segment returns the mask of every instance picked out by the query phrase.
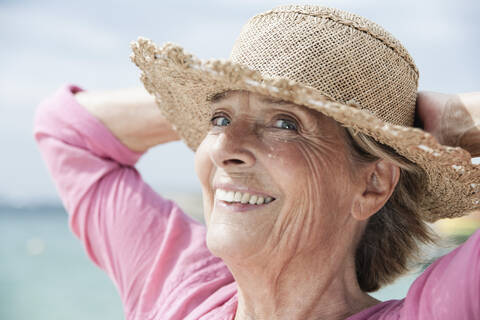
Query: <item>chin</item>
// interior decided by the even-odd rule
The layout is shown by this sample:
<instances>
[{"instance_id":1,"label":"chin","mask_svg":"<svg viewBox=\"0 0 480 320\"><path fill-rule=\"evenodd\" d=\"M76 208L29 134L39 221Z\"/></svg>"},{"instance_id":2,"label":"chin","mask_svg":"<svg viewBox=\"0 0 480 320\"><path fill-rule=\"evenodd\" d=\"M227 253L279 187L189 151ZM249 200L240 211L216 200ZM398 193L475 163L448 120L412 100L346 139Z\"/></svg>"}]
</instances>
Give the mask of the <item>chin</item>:
<instances>
[{"instance_id":1,"label":"chin","mask_svg":"<svg viewBox=\"0 0 480 320\"><path fill-rule=\"evenodd\" d=\"M219 204L212 199L204 200L204 205L205 218L207 229L207 237L206 242L209 249L213 254L232 264L238 264L253 257L261 257L262 250L266 249L265 245L269 242L277 217L277 213L280 209L278 205L275 201L257 207L253 206L245 208L238 204L232 205L225 205Z\"/></svg>"},{"instance_id":2,"label":"chin","mask_svg":"<svg viewBox=\"0 0 480 320\"><path fill-rule=\"evenodd\" d=\"M208 249L216 256L227 262L237 263L243 261L257 253L259 249L259 239L252 234L244 231L244 228L238 228L237 226L224 224L217 224L214 222L208 226L207 233L207 238L206 240Z\"/></svg>"}]
</instances>

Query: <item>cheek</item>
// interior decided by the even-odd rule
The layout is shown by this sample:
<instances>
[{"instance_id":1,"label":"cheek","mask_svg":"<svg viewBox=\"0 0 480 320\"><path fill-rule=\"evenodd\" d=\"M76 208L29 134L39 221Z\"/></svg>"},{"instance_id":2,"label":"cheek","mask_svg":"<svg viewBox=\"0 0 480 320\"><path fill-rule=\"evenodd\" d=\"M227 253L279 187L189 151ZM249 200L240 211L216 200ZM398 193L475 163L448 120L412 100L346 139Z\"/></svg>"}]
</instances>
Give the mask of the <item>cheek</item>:
<instances>
[{"instance_id":1,"label":"cheek","mask_svg":"<svg viewBox=\"0 0 480 320\"><path fill-rule=\"evenodd\" d=\"M214 166L209 155L208 150L208 146L209 142L207 137L200 145L197 150L195 154L195 170L198 178L201 184L203 196L203 203L205 218L205 220L208 224L210 212L211 212L213 204L213 192L211 186L211 184Z\"/></svg>"},{"instance_id":2,"label":"cheek","mask_svg":"<svg viewBox=\"0 0 480 320\"><path fill-rule=\"evenodd\" d=\"M278 182L281 186L286 195L290 195L301 196L303 203L319 203L315 200L329 199L328 203L334 203L334 197L338 197L339 191L344 190L350 183L349 163L343 151L343 146L339 143L332 143L304 141L296 141L295 143L291 143L275 148L276 152L268 154L269 160L273 160L271 167L275 164L277 167L272 172ZM303 201L307 199L311 201Z\"/></svg>"},{"instance_id":3,"label":"cheek","mask_svg":"<svg viewBox=\"0 0 480 320\"><path fill-rule=\"evenodd\" d=\"M349 181L348 168L340 146L332 144L303 142L296 142L289 147L281 150L278 158L284 159L282 164L283 170L276 170L283 173L277 178L286 196L284 207L277 225L275 241L289 242L285 245L299 247L309 247L328 242L343 223L337 219L343 219L339 212L346 212L348 208L344 199L348 191Z\"/></svg>"},{"instance_id":4,"label":"cheek","mask_svg":"<svg viewBox=\"0 0 480 320\"><path fill-rule=\"evenodd\" d=\"M339 211L341 208L345 194L348 194L347 188L350 184L348 166L348 162L341 151L342 147L338 145L324 145L320 146L316 144L306 143L300 145L298 152L302 159L304 181L303 196L311 201L305 201L309 206L308 211L320 213L326 215L330 215Z\"/></svg>"},{"instance_id":5,"label":"cheek","mask_svg":"<svg viewBox=\"0 0 480 320\"><path fill-rule=\"evenodd\" d=\"M197 149L194 159L195 161L194 165L195 167L195 171L199 180L203 187L206 182L208 181L208 177L209 175L208 171L210 171L209 167L211 166L210 161L211 163L210 158L207 151L207 139L204 139Z\"/></svg>"}]
</instances>

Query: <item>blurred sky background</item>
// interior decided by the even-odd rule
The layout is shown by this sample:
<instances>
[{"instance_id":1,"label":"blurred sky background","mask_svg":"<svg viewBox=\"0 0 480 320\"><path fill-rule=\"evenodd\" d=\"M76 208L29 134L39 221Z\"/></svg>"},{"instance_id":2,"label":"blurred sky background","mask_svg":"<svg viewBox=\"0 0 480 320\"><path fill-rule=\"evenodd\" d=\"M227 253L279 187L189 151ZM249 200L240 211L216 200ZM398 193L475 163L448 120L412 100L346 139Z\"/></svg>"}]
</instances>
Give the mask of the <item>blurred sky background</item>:
<instances>
[{"instance_id":1,"label":"blurred sky background","mask_svg":"<svg viewBox=\"0 0 480 320\"><path fill-rule=\"evenodd\" d=\"M279 5L293 2L266 0L223 1L217 0L189 1L124 1L0 0L0 144L2 148L0 166L0 320L47 319L122 319L122 307L118 295L107 277L86 258L82 248L67 228L67 218L32 136L33 116L38 104L65 83L76 84L88 90L125 88L140 85L138 68L129 60L129 42L140 36L149 37L158 44L167 41L179 44L202 59L227 58L231 47L241 27L249 17ZM294 3L324 4L360 14L382 25L402 42L413 57L420 71L420 89L448 92L480 91L480 0L438 1L434 0L375 1L369 0L298 1ZM193 153L180 142L153 148L143 157L137 166L146 181L159 192L165 194L198 193L200 189L193 168ZM403 297L416 274L401 279L393 285L375 294L381 300Z\"/></svg>"},{"instance_id":2,"label":"blurred sky background","mask_svg":"<svg viewBox=\"0 0 480 320\"><path fill-rule=\"evenodd\" d=\"M60 202L32 137L32 124L35 109L39 102L65 83L74 83L86 89L113 89L140 85L138 69L129 59L130 51L129 42L143 36L150 38L159 44L167 40L180 44L188 51L204 59L214 57L227 58L231 47L242 25L253 15L278 5L293 2L266 0L222 1L218 0L188 1L183 0L169 1L117 1L0 0L0 141L3 151L0 160L0 201L20 206L27 203ZM439 1L435 0L376 1L366 0L339 0L334 1L297 1L296 3L326 4L360 14L382 25L403 43L416 61L420 71L420 88L445 92L480 91L480 0ZM199 188L193 168L193 154L179 142L153 149L137 164L145 180L160 192L197 192Z\"/></svg>"}]
</instances>

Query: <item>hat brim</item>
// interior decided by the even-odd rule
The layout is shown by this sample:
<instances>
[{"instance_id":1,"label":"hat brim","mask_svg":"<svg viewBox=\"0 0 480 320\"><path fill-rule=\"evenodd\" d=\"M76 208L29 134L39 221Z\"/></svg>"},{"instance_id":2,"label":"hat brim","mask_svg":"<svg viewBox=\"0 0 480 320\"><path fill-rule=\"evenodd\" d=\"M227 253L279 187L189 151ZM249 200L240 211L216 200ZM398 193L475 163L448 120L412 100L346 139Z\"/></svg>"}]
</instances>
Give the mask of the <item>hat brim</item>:
<instances>
[{"instance_id":1,"label":"hat brim","mask_svg":"<svg viewBox=\"0 0 480 320\"><path fill-rule=\"evenodd\" d=\"M381 120L371 113L356 106L337 102L313 88L285 79L273 79L265 78L258 72L227 60L214 60L202 61L187 53L179 46L168 43L159 48L149 40L140 38L131 44L133 52L131 59L142 71L141 79L147 91L154 95L162 113L172 124L189 148L195 151L209 130L211 113L208 100L215 94L228 90L245 90L289 101L318 111L334 119L343 125L369 135L379 142L391 147L397 152L422 168L429 179L425 184L425 196L420 204L422 218L429 222L433 222L441 218L461 216L480 208L480 165L473 164L471 156L466 150L442 145L430 134L417 128L394 125Z\"/></svg>"}]
</instances>

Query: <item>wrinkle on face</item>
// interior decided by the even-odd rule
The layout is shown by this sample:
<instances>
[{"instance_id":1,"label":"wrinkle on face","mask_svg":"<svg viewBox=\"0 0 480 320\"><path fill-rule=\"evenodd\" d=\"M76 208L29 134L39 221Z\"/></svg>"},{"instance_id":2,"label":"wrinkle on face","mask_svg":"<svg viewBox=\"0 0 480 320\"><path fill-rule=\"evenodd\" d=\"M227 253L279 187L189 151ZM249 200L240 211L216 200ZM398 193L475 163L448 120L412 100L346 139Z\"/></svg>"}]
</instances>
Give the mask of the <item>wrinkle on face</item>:
<instances>
[{"instance_id":1,"label":"wrinkle on face","mask_svg":"<svg viewBox=\"0 0 480 320\"><path fill-rule=\"evenodd\" d=\"M296 142L296 151L299 155L298 164L304 167L307 173L303 182L303 188L289 208L284 209L285 217L280 217L276 235L271 244L277 243L280 248L289 248L291 252L311 251L315 249L322 240L334 239L333 235L337 232L337 228L325 228L325 225L332 226L328 219L337 214L335 204L343 201L338 196L344 189L341 184L349 184L347 172L338 172L342 168L341 163L347 164L348 160L341 151L345 149L338 125L333 121L317 113L317 122L312 131L303 133ZM318 233L323 234L320 238Z\"/></svg>"},{"instance_id":2,"label":"wrinkle on face","mask_svg":"<svg viewBox=\"0 0 480 320\"><path fill-rule=\"evenodd\" d=\"M224 254L232 257L237 253L240 258L246 260L251 259L268 262L267 257L287 261L295 255L318 251L328 252L332 246L346 246L340 238L342 229L347 222L351 180L351 163L348 159L346 145L339 125L333 120L318 112L289 103L275 104L266 104L252 94L236 92L221 103L216 103L214 112L223 112L232 119L228 127L212 128L196 153L196 169L202 184L206 219L208 228L217 230L222 237L214 237L213 241L223 241L226 245L216 252L220 255ZM257 188L279 193L281 197L268 206L272 211L254 215L231 215L220 213L214 205L214 198L213 182L220 179L226 179ZM222 167L218 159L238 156L247 151L255 158L255 164L251 167ZM272 117L280 113L288 115L298 120L299 124L298 133L271 127Z\"/></svg>"}]
</instances>

